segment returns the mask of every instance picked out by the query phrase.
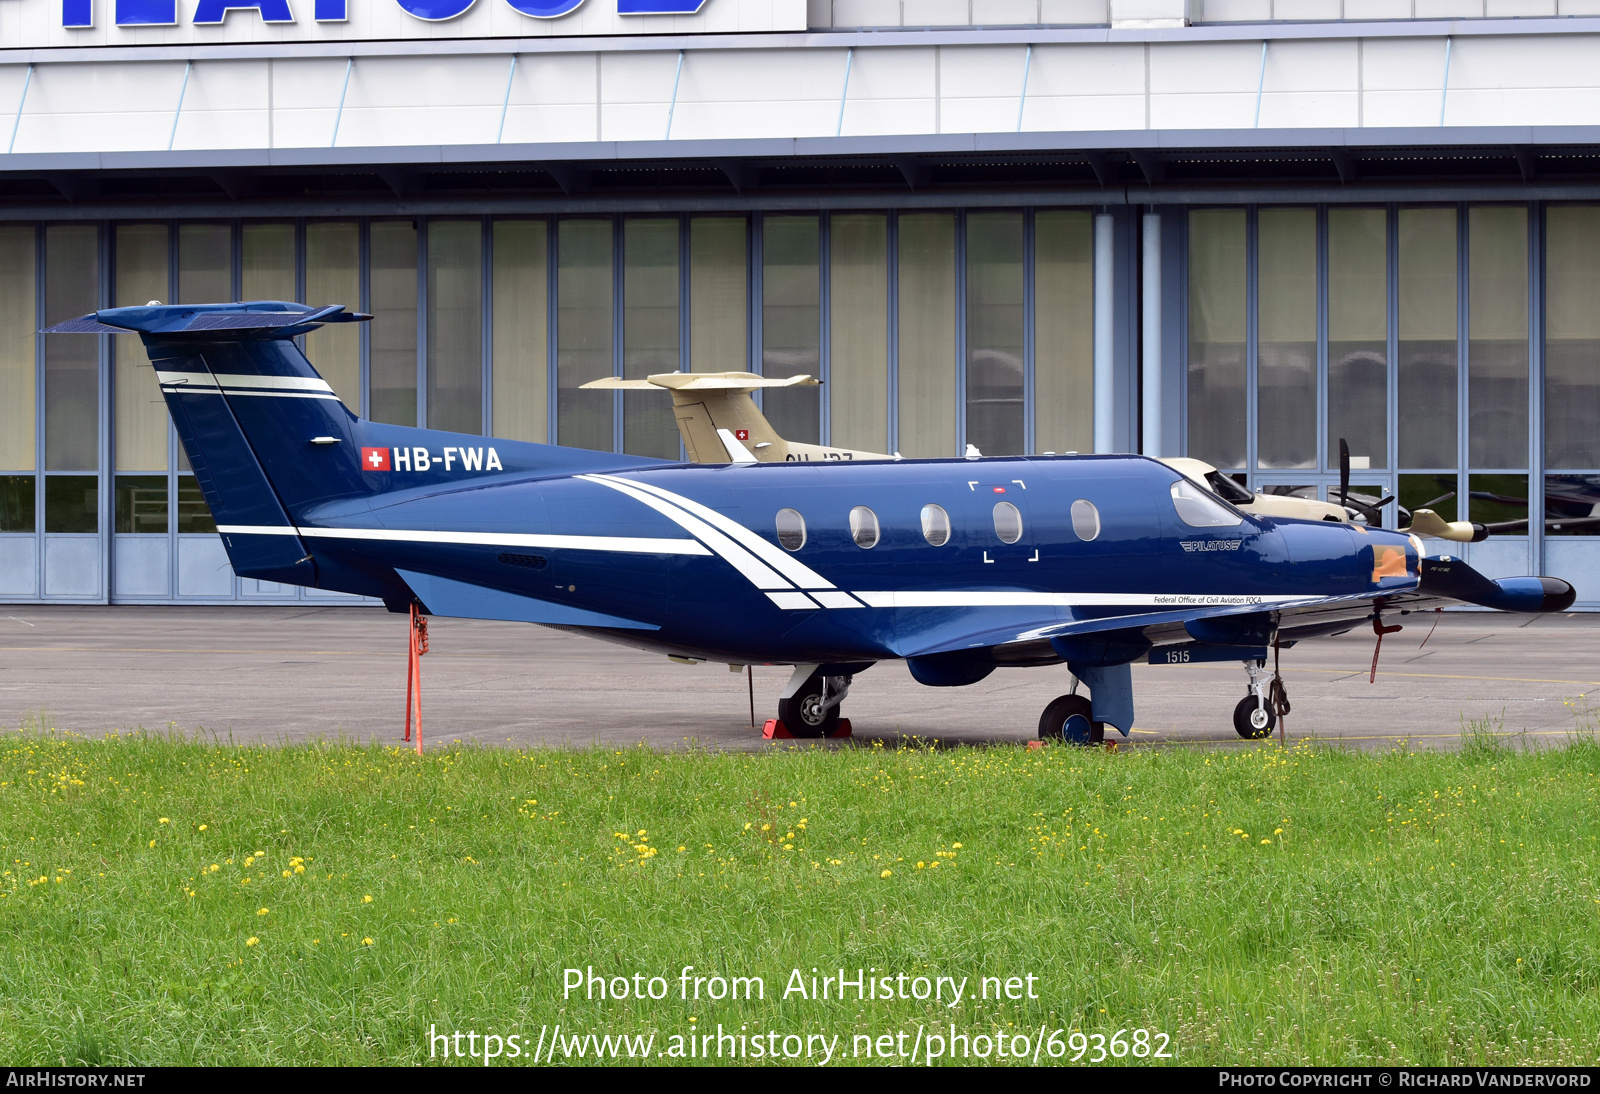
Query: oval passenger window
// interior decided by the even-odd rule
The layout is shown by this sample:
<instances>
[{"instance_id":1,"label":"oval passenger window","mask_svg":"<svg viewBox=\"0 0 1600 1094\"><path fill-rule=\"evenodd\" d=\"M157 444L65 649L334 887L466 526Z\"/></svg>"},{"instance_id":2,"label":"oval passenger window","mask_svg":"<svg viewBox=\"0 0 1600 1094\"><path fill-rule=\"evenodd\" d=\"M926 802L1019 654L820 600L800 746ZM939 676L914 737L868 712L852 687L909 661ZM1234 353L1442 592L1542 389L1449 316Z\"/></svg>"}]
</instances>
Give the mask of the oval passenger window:
<instances>
[{"instance_id":1,"label":"oval passenger window","mask_svg":"<svg viewBox=\"0 0 1600 1094\"><path fill-rule=\"evenodd\" d=\"M785 508L778 511L775 518L777 537L780 545L788 551L797 551L803 547L806 541L806 527L803 516L797 511L791 508Z\"/></svg>"},{"instance_id":2,"label":"oval passenger window","mask_svg":"<svg viewBox=\"0 0 1600 1094\"><path fill-rule=\"evenodd\" d=\"M1086 500L1080 499L1073 502L1070 510L1073 529L1076 535L1083 541L1092 541L1100 534L1100 520L1096 505Z\"/></svg>"},{"instance_id":3,"label":"oval passenger window","mask_svg":"<svg viewBox=\"0 0 1600 1094\"><path fill-rule=\"evenodd\" d=\"M929 544L936 547L943 546L950 539L951 527L947 512L938 504L928 504L921 509L921 521L922 533Z\"/></svg>"},{"instance_id":4,"label":"oval passenger window","mask_svg":"<svg viewBox=\"0 0 1600 1094\"><path fill-rule=\"evenodd\" d=\"M1170 492L1178 517L1188 526L1201 528L1235 526L1242 522L1242 517L1187 479L1180 479L1171 485Z\"/></svg>"},{"instance_id":5,"label":"oval passenger window","mask_svg":"<svg viewBox=\"0 0 1600 1094\"><path fill-rule=\"evenodd\" d=\"M1023 529L1021 513L1015 505L1009 502L1002 501L995 504L993 511L993 521L996 534L1001 541L1007 544L1014 544L1021 538Z\"/></svg>"},{"instance_id":6,"label":"oval passenger window","mask_svg":"<svg viewBox=\"0 0 1600 1094\"><path fill-rule=\"evenodd\" d=\"M879 522L873 510L864 506L855 506L849 513L849 524L851 537L856 544L865 549L871 549L879 540Z\"/></svg>"}]
</instances>

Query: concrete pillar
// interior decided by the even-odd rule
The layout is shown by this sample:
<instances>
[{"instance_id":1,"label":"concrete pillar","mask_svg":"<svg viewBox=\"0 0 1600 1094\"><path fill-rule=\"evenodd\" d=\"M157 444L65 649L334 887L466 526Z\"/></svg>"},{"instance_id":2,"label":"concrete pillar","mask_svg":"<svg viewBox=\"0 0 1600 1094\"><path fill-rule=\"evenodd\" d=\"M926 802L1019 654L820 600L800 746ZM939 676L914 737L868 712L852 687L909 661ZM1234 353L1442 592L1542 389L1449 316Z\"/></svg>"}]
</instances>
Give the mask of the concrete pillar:
<instances>
[{"instance_id":1,"label":"concrete pillar","mask_svg":"<svg viewBox=\"0 0 1600 1094\"><path fill-rule=\"evenodd\" d=\"M1162 457L1163 437L1162 271L1161 218L1157 212L1143 215L1143 233L1141 255L1142 398L1141 433L1141 453L1150 456Z\"/></svg>"},{"instance_id":2,"label":"concrete pillar","mask_svg":"<svg viewBox=\"0 0 1600 1094\"><path fill-rule=\"evenodd\" d=\"M1096 214L1094 223L1093 304L1094 451L1100 453L1115 452L1115 410L1116 404L1115 333L1114 220L1109 213Z\"/></svg>"}]
</instances>

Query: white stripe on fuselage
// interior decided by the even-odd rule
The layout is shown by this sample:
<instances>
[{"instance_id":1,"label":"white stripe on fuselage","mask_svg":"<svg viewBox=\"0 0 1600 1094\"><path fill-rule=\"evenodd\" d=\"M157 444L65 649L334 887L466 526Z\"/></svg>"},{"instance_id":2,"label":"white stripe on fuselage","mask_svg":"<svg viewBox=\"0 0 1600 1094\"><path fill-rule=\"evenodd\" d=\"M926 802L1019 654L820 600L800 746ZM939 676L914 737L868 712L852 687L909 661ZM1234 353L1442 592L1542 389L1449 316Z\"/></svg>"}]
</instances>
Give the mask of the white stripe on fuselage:
<instances>
[{"instance_id":1,"label":"white stripe on fuselage","mask_svg":"<svg viewBox=\"0 0 1600 1094\"><path fill-rule=\"evenodd\" d=\"M1044 592L1000 590L944 590L940 591L859 591L854 594L872 607L889 608L978 607L1196 607L1270 605L1277 606L1289 603L1320 598L1297 595L1141 593Z\"/></svg>"},{"instance_id":2,"label":"white stripe on fuselage","mask_svg":"<svg viewBox=\"0 0 1600 1094\"><path fill-rule=\"evenodd\" d=\"M696 501L637 479L623 479L609 475L587 475L581 477L629 485L672 503L718 528L801 588L834 589L835 585L788 553L736 521Z\"/></svg>"},{"instance_id":3,"label":"white stripe on fuselage","mask_svg":"<svg viewBox=\"0 0 1600 1094\"><path fill-rule=\"evenodd\" d=\"M164 388L173 389L173 393L338 400L327 381L319 378L225 374L216 375L198 372L165 372L157 371L158 382Z\"/></svg>"},{"instance_id":4,"label":"white stripe on fuselage","mask_svg":"<svg viewBox=\"0 0 1600 1094\"><path fill-rule=\"evenodd\" d=\"M637 487L633 482L605 476L582 474L574 477L608 487L636 500L665 516L698 538L737 570L759 590L792 588L789 583L738 544L699 518Z\"/></svg>"},{"instance_id":5,"label":"white stripe on fuselage","mask_svg":"<svg viewBox=\"0 0 1600 1094\"><path fill-rule=\"evenodd\" d=\"M214 374L207 372L177 372L157 371L158 382L164 385L236 388L255 388L293 391L332 392L331 385L322 378L239 374Z\"/></svg>"},{"instance_id":6,"label":"white stripe on fuselage","mask_svg":"<svg viewBox=\"0 0 1600 1094\"><path fill-rule=\"evenodd\" d=\"M222 534L295 535L314 538L466 545L560 548L609 552L708 556L712 553L694 539L626 537L388 529L219 525L218 532Z\"/></svg>"}]
</instances>

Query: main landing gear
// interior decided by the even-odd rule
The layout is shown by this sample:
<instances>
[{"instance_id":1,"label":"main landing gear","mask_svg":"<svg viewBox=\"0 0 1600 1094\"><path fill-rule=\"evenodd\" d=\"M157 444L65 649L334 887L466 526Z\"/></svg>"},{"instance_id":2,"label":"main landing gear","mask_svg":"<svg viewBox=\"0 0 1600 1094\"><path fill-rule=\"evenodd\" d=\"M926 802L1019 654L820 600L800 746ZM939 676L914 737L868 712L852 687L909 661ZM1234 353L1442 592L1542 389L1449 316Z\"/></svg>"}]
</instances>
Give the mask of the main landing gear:
<instances>
[{"instance_id":1,"label":"main landing gear","mask_svg":"<svg viewBox=\"0 0 1600 1094\"><path fill-rule=\"evenodd\" d=\"M841 703L848 694L853 677L849 675L826 676L814 670L802 677L801 672L814 666L800 666L795 673L799 680L792 679L778 703L778 721L795 738L820 738L833 735L839 728Z\"/></svg>"},{"instance_id":2,"label":"main landing gear","mask_svg":"<svg viewBox=\"0 0 1600 1094\"><path fill-rule=\"evenodd\" d=\"M1234 727L1241 738L1259 740L1268 738L1277 724L1279 711L1286 715L1289 710L1288 701L1280 677L1266 672L1265 661L1245 661L1245 666L1249 676L1248 693L1235 707L1233 717Z\"/></svg>"},{"instance_id":3,"label":"main landing gear","mask_svg":"<svg viewBox=\"0 0 1600 1094\"><path fill-rule=\"evenodd\" d=\"M1074 693L1057 697L1048 704L1040 718L1038 736L1041 741L1055 741L1086 746L1104 743L1105 723L1095 723L1092 717L1092 701L1087 697Z\"/></svg>"}]
</instances>

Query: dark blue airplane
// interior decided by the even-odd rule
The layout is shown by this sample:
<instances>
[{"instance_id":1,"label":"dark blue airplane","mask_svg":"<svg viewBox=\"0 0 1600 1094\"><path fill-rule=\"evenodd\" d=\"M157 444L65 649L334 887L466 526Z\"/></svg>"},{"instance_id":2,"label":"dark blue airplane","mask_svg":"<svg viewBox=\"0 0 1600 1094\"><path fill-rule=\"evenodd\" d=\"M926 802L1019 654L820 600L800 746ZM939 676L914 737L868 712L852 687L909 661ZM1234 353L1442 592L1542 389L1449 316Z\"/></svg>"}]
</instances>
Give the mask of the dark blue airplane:
<instances>
[{"instance_id":1,"label":"dark blue airplane","mask_svg":"<svg viewBox=\"0 0 1600 1094\"><path fill-rule=\"evenodd\" d=\"M795 665L777 714L794 736L821 737L834 728L853 677L880 660L903 659L925 686L973 685L1001 666L1066 665L1091 694L1058 696L1040 718L1040 736L1090 744L1110 725L1126 735L1134 722L1130 664L1243 660L1251 682L1234 715L1241 736L1265 738L1286 706L1265 668L1269 649L1371 623L1381 636L1382 618L1459 602L1519 612L1561 612L1575 600L1570 584L1547 576L1490 580L1450 557L1423 558L1420 538L1358 525L1252 517L1162 463L1138 456L1051 456L705 466L375 423L350 413L293 341L320 325L370 319L342 308L267 302L109 309L50 327L47 333L140 333L179 435L235 569L242 576L381 598L394 611L541 623L695 660Z\"/></svg>"}]
</instances>

